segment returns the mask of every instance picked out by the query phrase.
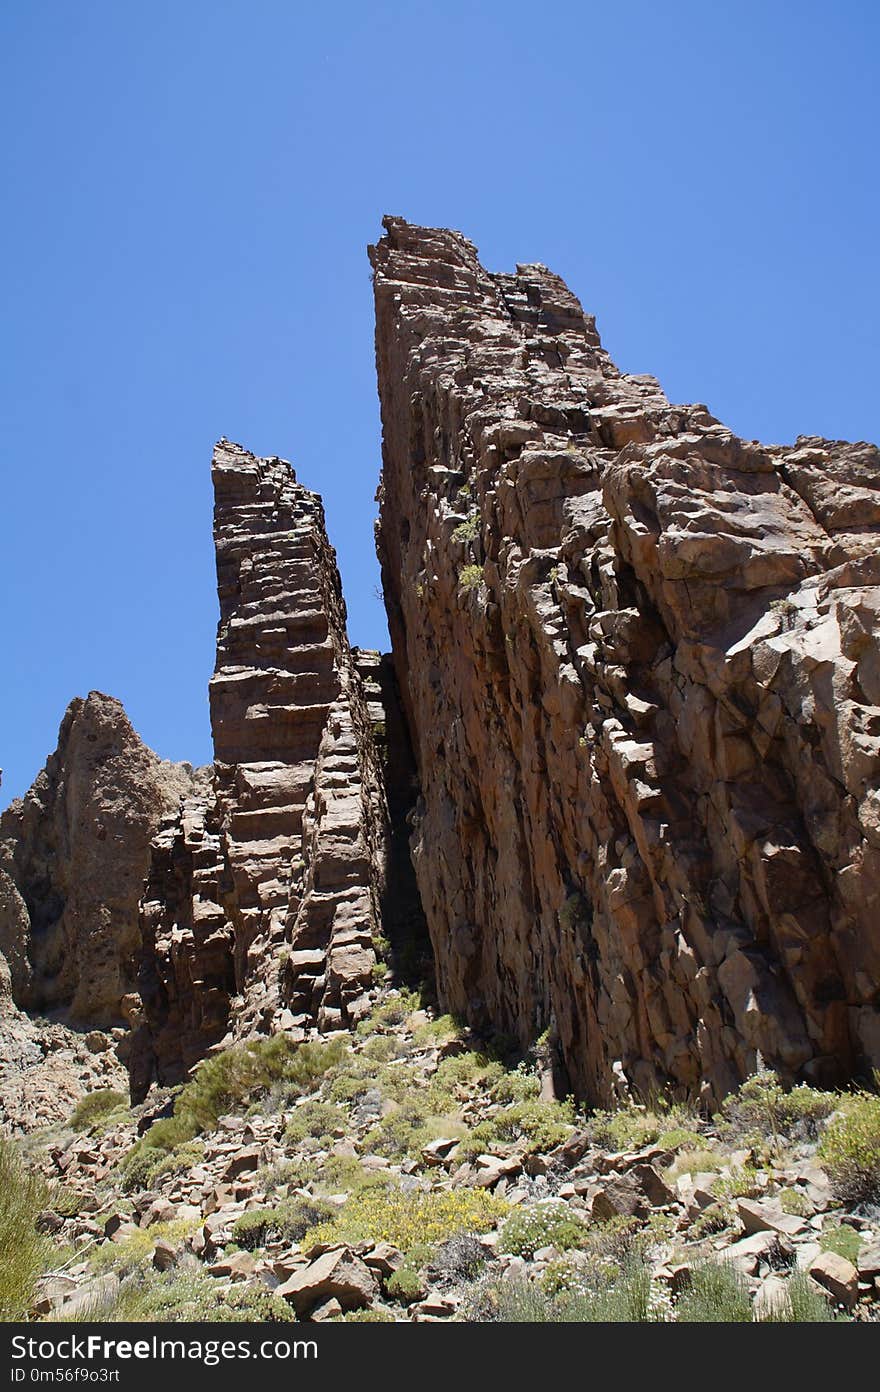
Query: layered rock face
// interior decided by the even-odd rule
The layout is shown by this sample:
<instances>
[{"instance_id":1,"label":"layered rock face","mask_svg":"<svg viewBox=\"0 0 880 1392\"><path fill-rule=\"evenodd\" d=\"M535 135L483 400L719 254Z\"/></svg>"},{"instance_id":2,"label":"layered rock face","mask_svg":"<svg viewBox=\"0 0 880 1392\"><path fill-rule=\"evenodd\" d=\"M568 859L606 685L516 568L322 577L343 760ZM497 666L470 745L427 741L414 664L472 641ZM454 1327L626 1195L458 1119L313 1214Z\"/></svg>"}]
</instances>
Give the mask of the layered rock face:
<instances>
[{"instance_id":1,"label":"layered rock face","mask_svg":"<svg viewBox=\"0 0 880 1392\"><path fill-rule=\"evenodd\" d=\"M209 685L215 756L212 780L182 805L156 838L143 910L144 953L139 980L147 1017L137 1047L136 1091L143 1091L152 1076L171 1082L229 1030L236 1035L315 1022L325 1030L355 1021L365 1009L374 963L384 871L387 814L367 705L345 632L345 611L334 553L327 540L320 498L299 485L287 461L259 458L224 440L215 449L212 470L215 493L214 525L220 607L216 671Z\"/></svg>"},{"instance_id":2,"label":"layered rock face","mask_svg":"<svg viewBox=\"0 0 880 1392\"><path fill-rule=\"evenodd\" d=\"M150 856L150 843L164 815L174 810L193 780L191 765L164 762L142 743L117 699L92 691L87 698L72 700L61 725L57 748L25 797L12 803L0 817L0 950L9 964L12 994L17 1005L32 1011L59 1012L77 1025L119 1025L137 1005L134 995L139 951L138 906Z\"/></svg>"},{"instance_id":3,"label":"layered rock face","mask_svg":"<svg viewBox=\"0 0 880 1392\"><path fill-rule=\"evenodd\" d=\"M476 1023L514 1032L525 1046L549 1027L571 1085L595 1102L662 1084L717 1100L763 1060L788 1078L831 1081L880 1062L880 941L876 929L880 883L880 454L875 447L804 438L788 449L739 440L700 406L672 406L653 377L622 375L603 350L593 322L559 278L542 266L519 266L515 275L489 275L464 236L385 219L386 235L371 251L377 307L377 360L384 437L378 542L396 665L423 788L413 848L444 1005Z\"/></svg>"}]
</instances>

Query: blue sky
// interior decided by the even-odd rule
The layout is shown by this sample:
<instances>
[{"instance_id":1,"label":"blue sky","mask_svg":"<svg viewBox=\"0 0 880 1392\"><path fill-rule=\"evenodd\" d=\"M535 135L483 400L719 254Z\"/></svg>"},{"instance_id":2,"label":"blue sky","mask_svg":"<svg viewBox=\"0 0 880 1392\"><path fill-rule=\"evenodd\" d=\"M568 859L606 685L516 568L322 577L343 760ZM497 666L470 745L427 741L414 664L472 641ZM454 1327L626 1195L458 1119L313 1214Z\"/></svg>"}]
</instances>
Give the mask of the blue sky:
<instances>
[{"instance_id":1,"label":"blue sky","mask_svg":"<svg viewBox=\"0 0 880 1392\"><path fill-rule=\"evenodd\" d=\"M494 0L301 4L296 0L7 1L0 16L3 217L2 510L0 805L25 790L53 747L67 701L96 687L122 698L140 735L166 758L211 759L206 695L217 618L211 533L210 450L220 434L293 461L302 482L322 493L345 584L352 641L375 647L387 641L371 537L380 450L367 244L378 236L383 212L466 231L492 270L539 259L564 276L597 320L606 345L624 370L654 372L674 401L702 401L741 434L778 442L809 432L840 438L879 438L876 77L880 8L874 3L688 3Z\"/></svg>"}]
</instances>

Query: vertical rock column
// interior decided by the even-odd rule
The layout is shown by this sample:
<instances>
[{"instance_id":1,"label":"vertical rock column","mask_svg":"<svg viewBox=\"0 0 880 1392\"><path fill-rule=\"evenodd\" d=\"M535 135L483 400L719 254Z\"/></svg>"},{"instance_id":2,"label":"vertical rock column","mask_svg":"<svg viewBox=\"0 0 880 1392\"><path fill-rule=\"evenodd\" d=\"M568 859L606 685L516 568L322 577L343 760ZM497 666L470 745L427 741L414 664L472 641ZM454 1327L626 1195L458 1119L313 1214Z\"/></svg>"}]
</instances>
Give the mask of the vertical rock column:
<instances>
[{"instance_id":1,"label":"vertical rock column","mask_svg":"<svg viewBox=\"0 0 880 1392\"><path fill-rule=\"evenodd\" d=\"M327 540L320 497L301 486L288 462L277 458L260 458L223 439L213 454L214 528L220 609L216 667L208 688L215 756L211 791L190 801L157 837L143 915L142 995L150 1005L138 1085L143 1090L151 1072L165 1082L180 1075L206 1048L224 1037L309 1025L331 1028L357 1019L367 1007L384 874L387 815L366 705L345 632L345 609L333 550Z\"/></svg>"}]
</instances>

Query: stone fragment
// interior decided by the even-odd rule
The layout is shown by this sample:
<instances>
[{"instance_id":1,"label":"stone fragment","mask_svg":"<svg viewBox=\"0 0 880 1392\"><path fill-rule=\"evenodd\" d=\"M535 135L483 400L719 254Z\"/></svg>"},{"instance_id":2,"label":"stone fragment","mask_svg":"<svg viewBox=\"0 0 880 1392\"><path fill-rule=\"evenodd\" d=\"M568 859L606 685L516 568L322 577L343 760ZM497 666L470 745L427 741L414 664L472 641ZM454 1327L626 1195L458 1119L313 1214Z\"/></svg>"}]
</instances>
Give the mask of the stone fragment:
<instances>
[{"instance_id":1,"label":"stone fragment","mask_svg":"<svg viewBox=\"0 0 880 1392\"><path fill-rule=\"evenodd\" d=\"M298 1315L305 1315L317 1304L331 1297L337 1299L344 1310L360 1308L371 1303L376 1293L376 1281L369 1269L347 1246L330 1248L278 1287L276 1293L291 1303Z\"/></svg>"},{"instance_id":2,"label":"stone fragment","mask_svg":"<svg viewBox=\"0 0 880 1392\"><path fill-rule=\"evenodd\" d=\"M813 1259L808 1268L809 1274L835 1301L850 1310L858 1297L858 1270L848 1261L835 1252L821 1252Z\"/></svg>"}]
</instances>

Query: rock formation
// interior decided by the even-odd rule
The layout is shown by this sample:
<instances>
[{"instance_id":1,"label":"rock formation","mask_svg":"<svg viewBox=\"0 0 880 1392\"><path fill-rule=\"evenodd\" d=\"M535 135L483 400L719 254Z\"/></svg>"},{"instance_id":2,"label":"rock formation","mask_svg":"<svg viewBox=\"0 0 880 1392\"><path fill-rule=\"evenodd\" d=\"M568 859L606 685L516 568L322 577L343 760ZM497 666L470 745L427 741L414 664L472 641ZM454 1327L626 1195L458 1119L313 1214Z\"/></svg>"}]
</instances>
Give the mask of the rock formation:
<instances>
[{"instance_id":1,"label":"rock formation","mask_svg":"<svg viewBox=\"0 0 880 1392\"><path fill-rule=\"evenodd\" d=\"M164 814L176 808L192 779L191 765L165 763L141 742L118 701L93 690L86 699L73 699L61 724L57 748L25 797L12 803L0 817L0 951L8 961L15 1003L31 1011L58 1011L75 1024L107 1026L120 1025L133 1005L139 949L138 905L150 856L150 843Z\"/></svg>"},{"instance_id":2,"label":"rock formation","mask_svg":"<svg viewBox=\"0 0 880 1392\"><path fill-rule=\"evenodd\" d=\"M136 1092L142 1093L152 1077L172 1081L230 1030L234 1036L315 1022L324 1030L356 1021L366 1008L380 926L387 828L387 811L367 705L345 632L345 604L319 497L299 485L287 461L259 458L224 440L215 449L212 470L215 493L214 525L220 607L216 669L209 686L215 762L211 781L187 799L156 836L142 914L144 950L139 980L146 1018L138 1038L133 1072Z\"/></svg>"},{"instance_id":3,"label":"rock formation","mask_svg":"<svg viewBox=\"0 0 880 1392\"><path fill-rule=\"evenodd\" d=\"M213 457L219 614L216 669L208 687L216 762L206 770L165 763L141 744L118 702L97 693L71 704L45 771L0 821L0 1092L15 1096L13 1125L25 1125L34 1098L44 1118L53 1087L69 1101L75 1077L114 1079L127 1059L133 1097L179 1079L210 1049L261 1032L341 1029L363 1018L385 954L400 981L425 975L426 914L441 1004L479 1029L511 1034L555 1067L555 1083L594 1103L666 1086L714 1104L762 1061L787 1079L833 1083L880 1065L880 941L874 928L880 894L880 453L874 446L801 438L790 448L739 440L700 406L671 406L654 378L619 373L573 294L542 265L489 275L464 236L386 219L386 234L373 249L384 462L377 533L394 659L349 648L341 587L319 497L299 485L289 464L220 440ZM34 1024L21 1011L51 1013L51 1025Z\"/></svg>"},{"instance_id":4,"label":"rock formation","mask_svg":"<svg viewBox=\"0 0 880 1392\"><path fill-rule=\"evenodd\" d=\"M593 1102L666 1084L716 1101L762 1060L785 1076L830 1082L880 1062L880 940L876 932L880 878L880 558L880 452L873 446L802 438L791 448L739 440L700 406L672 406L653 377L621 374L602 348L594 323L560 279L541 265L519 266L515 275L488 274L465 237L388 218L385 237L371 250L377 310L376 348L384 439L378 542L397 673L418 762L422 794L413 845L421 894L434 946L441 1002L473 1023L513 1032L524 1046L549 1028L570 1084Z\"/></svg>"}]
</instances>

